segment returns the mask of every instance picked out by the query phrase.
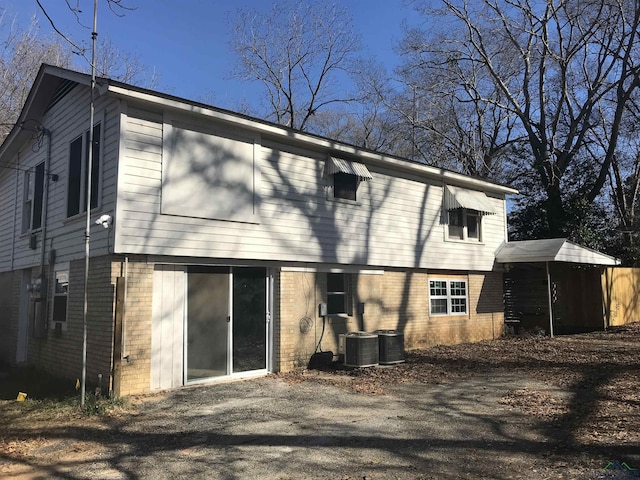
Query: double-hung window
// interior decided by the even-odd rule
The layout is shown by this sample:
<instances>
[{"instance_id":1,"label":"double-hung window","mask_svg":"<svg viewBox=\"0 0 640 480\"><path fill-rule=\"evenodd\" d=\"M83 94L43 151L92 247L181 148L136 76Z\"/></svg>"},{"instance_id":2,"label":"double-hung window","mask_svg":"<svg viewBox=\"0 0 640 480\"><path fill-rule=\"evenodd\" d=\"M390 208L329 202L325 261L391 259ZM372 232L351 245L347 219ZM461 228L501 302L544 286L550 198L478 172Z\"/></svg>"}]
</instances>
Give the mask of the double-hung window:
<instances>
[{"instance_id":1,"label":"double-hung window","mask_svg":"<svg viewBox=\"0 0 640 480\"><path fill-rule=\"evenodd\" d=\"M468 296L467 281L458 279L429 279L429 286L430 315L434 316L441 315L468 315Z\"/></svg>"},{"instance_id":2,"label":"double-hung window","mask_svg":"<svg viewBox=\"0 0 640 480\"><path fill-rule=\"evenodd\" d=\"M498 213L491 199L483 192L471 190L465 188L446 185L443 190L444 202L443 200L444 211L443 219L446 224L445 237L448 240L459 240L471 242L482 242L482 222L483 216L490 215Z\"/></svg>"},{"instance_id":3,"label":"double-hung window","mask_svg":"<svg viewBox=\"0 0 640 480\"><path fill-rule=\"evenodd\" d=\"M66 325L67 317L68 294L69 282L69 269L68 264L56 266L54 274L54 280L53 313L52 320L54 324L59 323Z\"/></svg>"},{"instance_id":4,"label":"double-hung window","mask_svg":"<svg viewBox=\"0 0 640 480\"><path fill-rule=\"evenodd\" d=\"M91 193L91 208L96 208L99 204L99 200L98 195L99 191L100 171L100 154L101 124L96 124L93 129L93 140L91 166L91 178L89 179L89 147L90 140L88 131L71 142L70 147L67 201L67 218L86 211L87 195Z\"/></svg>"},{"instance_id":5,"label":"double-hung window","mask_svg":"<svg viewBox=\"0 0 640 480\"><path fill-rule=\"evenodd\" d=\"M351 315L350 280L349 275L344 273L327 273L327 313L330 315L338 315L342 314Z\"/></svg>"},{"instance_id":6,"label":"double-hung window","mask_svg":"<svg viewBox=\"0 0 640 480\"><path fill-rule=\"evenodd\" d=\"M22 218L22 232L25 233L31 230L35 230L42 227L42 222L43 204L45 180L45 164L42 162L24 173L23 203Z\"/></svg>"},{"instance_id":7,"label":"double-hung window","mask_svg":"<svg viewBox=\"0 0 640 480\"><path fill-rule=\"evenodd\" d=\"M475 241L481 241L481 216L478 211L461 208L459 208L448 211L448 239Z\"/></svg>"}]
</instances>

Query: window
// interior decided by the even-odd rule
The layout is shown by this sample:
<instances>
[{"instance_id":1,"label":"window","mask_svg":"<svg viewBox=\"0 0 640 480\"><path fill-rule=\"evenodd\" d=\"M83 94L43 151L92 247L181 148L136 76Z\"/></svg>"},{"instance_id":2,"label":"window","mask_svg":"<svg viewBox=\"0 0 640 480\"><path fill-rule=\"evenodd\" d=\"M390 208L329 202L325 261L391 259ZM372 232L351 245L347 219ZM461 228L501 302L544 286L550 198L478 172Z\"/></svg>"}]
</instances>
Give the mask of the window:
<instances>
[{"instance_id":1,"label":"window","mask_svg":"<svg viewBox=\"0 0 640 480\"><path fill-rule=\"evenodd\" d=\"M349 276L348 274L340 273L327 273L327 313L331 315L340 314L344 314L351 315L350 287Z\"/></svg>"},{"instance_id":2,"label":"window","mask_svg":"<svg viewBox=\"0 0 640 480\"><path fill-rule=\"evenodd\" d=\"M450 239L474 241L481 241L481 216L478 211L461 208L457 208L448 211L448 233L447 238Z\"/></svg>"},{"instance_id":3,"label":"window","mask_svg":"<svg viewBox=\"0 0 640 480\"><path fill-rule=\"evenodd\" d=\"M354 175L343 173L337 173L333 175L334 185L334 198L346 199L356 201L356 193L358 185L358 177Z\"/></svg>"},{"instance_id":4,"label":"window","mask_svg":"<svg viewBox=\"0 0 640 480\"><path fill-rule=\"evenodd\" d=\"M482 220L483 216L496 214L500 211L495 208L495 199L489 198L484 192L466 189L467 188L446 185L443 190L443 223L446 222L445 235L447 239L468 241L471 242L482 242Z\"/></svg>"},{"instance_id":5,"label":"window","mask_svg":"<svg viewBox=\"0 0 640 480\"><path fill-rule=\"evenodd\" d=\"M439 315L465 315L468 313L467 286L467 280L434 279L429 281L430 315L436 316Z\"/></svg>"},{"instance_id":6,"label":"window","mask_svg":"<svg viewBox=\"0 0 640 480\"><path fill-rule=\"evenodd\" d=\"M68 266L64 266L54 272L54 286L53 309L53 317L52 319L54 323L66 323L67 319L68 288L69 286L69 273Z\"/></svg>"},{"instance_id":7,"label":"window","mask_svg":"<svg viewBox=\"0 0 640 480\"><path fill-rule=\"evenodd\" d=\"M25 172L24 179L23 201L22 224L22 233L41 228L42 224L43 201L44 195L45 167L44 161L32 169Z\"/></svg>"},{"instance_id":8,"label":"window","mask_svg":"<svg viewBox=\"0 0 640 480\"><path fill-rule=\"evenodd\" d=\"M336 199L341 199L353 201L357 201L357 190L362 181L372 180L372 176L368 169L364 164L339 158L329 157L325 169L325 174L332 176L332 197Z\"/></svg>"},{"instance_id":9,"label":"window","mask_svg":"<svg viewBox=\"0 0 640 480\"><path fill-rule=\"evenodd\" d=\"M70 147L67 206L67 216L70 217L80 213L86 211L87 196L90 191L91 195L91 209L98 206L99 181L100 177L100 146L101 124L96 124L93 130L93 142L91 171L91 178L89 183L88 173L89 145L89 131L72 141Z\"/></svg>"}]
</instances>

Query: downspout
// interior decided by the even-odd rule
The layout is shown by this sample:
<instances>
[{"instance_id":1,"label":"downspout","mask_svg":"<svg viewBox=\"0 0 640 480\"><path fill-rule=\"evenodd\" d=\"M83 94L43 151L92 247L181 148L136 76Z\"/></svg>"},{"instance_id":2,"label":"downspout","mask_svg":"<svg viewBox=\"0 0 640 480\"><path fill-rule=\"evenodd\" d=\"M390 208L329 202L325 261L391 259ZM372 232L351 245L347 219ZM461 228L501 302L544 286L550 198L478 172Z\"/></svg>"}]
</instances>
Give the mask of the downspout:
<instances>
[{"instance_id":1,"label":"downspout","mask_svg":"<svg viewBox=\"0 0 640 480\"><path fill-rule=\"evenodd\" d=\"M507 207L507 203L506 194L503 203L504 209L503 213L504 231L504 239L505 243L509 243L508 232L508 222Z\"/></svg>"},{"instance_id":2,"label":"downspout","mask_svg":"<svg viewBox=\"0 0 640 480\"><path fill-rule=\"evenodd\" d=\"M606 331L610 325L611 307L611 295L609 279L609 269L604 265L600 285L601 283L602 301L603 325L604 332Z\"/></svg>"},{"instance_id":3,"label":"downspout","mask_svg":"<svg viewBox=\"0 0 640 480\"><path fill-rule=\"evenodd\" d=\"M548 296L549 318L550 335L553 339L554 335L553 322L552 300L552 296L551 279L549 267L549 263L547 260L546 265L547 282L548 290Z\"/></svg>"},{"instance_id":4,"label":"downspout","mask_svg":"<svg viewBox=\"0 0 640 480\"><path fill-rule=\"evenodd\" d=\"M19 188L18 188L20 177L20 151L17 154L17 168L15 173L16 177L15 187L15 197L13 219L12 228L11 255L11 271L15 270L15 255L16 233L16 221L18 217Z\"/></svg>"},{"instance_id":5,"label":"downspout","mask_svg":"<svg viewBox=\"0 0 640 480\"><path fill-rule=\"evenodd\" d=\"M46 240L48 215L49 180L53 177L50 174L51 142L51 131L45 128L42 128L42 134L47 136L48 141L47 150L47 154L45 158L44 177L44 189L42 213L41 248L40 268L41 284L41 288L44 288L46 284L44 272ZM47 292L41 292L41 296L45 293L44 297L48 303L49 299L48 298L49 288L47 287ZM50 278L51 272L46 276Z\"/></svg>"},{"instance_id":6,"label":"downspout","mask_svg":"<svg viewBox=\"0 0 640 480\"><path fill-rule=\"evenodd\" d=\"M121 327L122 331L121 336L121 359L124 359L128 364L129 360L129 355L126 350L126 317L127 319L126 310L127 303L128 281L128 263L129 261L128 256L125 256L124 269L124 288L122 314L122 320Z\"/></svg>"}]
</instances>

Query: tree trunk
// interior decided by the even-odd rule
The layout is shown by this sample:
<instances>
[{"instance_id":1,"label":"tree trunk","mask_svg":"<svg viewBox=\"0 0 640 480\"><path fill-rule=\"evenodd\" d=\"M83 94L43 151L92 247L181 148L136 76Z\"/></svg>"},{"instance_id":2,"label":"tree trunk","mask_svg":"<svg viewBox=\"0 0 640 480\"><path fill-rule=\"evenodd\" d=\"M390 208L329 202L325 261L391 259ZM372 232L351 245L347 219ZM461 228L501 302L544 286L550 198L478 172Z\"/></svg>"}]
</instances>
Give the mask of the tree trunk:
<instances>
[{"instance_id":1,"label":"tree trunk","mask_svg":"<svg viewBox=\"0 0 640 480\"><path fill-rule=\"evenodd\" d=\"M546 216L548 228L548 232L545 236L548 238L560 238L566 236L566 216L559 186L555 183L548 186L546 190L547 194L547 198L545 202Z\"/></svg>"}]
</instances>

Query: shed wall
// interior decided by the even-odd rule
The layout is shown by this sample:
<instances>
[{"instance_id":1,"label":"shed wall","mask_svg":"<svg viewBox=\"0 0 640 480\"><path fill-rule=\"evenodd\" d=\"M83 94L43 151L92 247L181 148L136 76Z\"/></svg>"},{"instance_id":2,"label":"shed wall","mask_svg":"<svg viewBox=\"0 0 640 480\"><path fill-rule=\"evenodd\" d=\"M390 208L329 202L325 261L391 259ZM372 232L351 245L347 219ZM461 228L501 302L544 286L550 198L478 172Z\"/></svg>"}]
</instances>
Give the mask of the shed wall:
<instances>
[{"instance_id":1,"label":"shed wall","mask_svg":"<svg viewBox=\"0 0 640 480\"><path fill-rule=\"evenodd\" d=\"M620 326L628 323L640 321L640 268L606 268L603 273L601 279L604 307L607 323L610 326Z\"/></svg>"}]
</instances>

